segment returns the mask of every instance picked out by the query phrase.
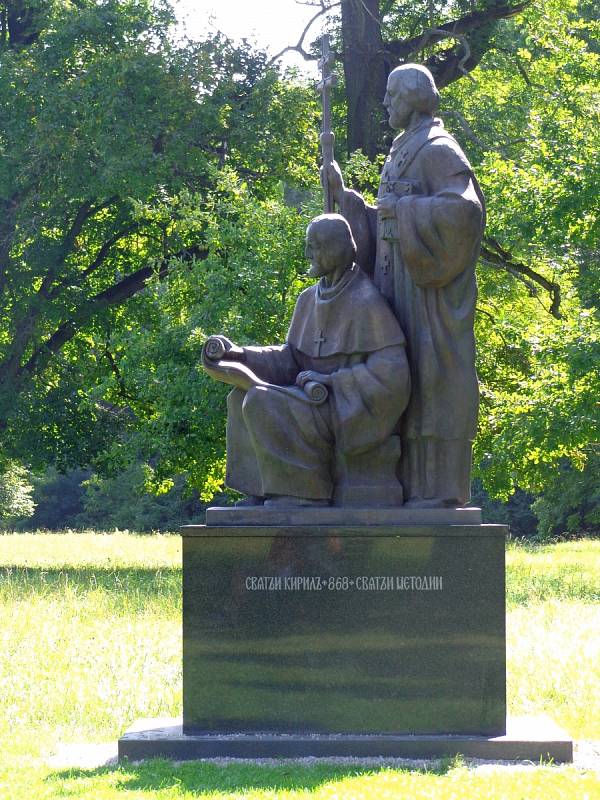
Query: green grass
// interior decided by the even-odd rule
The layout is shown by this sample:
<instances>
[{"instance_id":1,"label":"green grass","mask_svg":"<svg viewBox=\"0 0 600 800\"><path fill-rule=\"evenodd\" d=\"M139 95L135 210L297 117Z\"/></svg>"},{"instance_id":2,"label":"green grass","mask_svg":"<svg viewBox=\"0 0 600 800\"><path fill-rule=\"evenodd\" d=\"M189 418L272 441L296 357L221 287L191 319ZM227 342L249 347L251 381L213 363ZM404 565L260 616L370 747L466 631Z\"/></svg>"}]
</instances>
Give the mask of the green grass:
<instances>
[{"instance_id":1,"label":"green grass","mask_svg":"<svg viewBox=\"0 0 600 800\"><path fill-rule=\"evenodd\" d=\"M283 764L279 766L187 764L178 767L164 761L98 770L55 770L45 762L61 743L114 741L135 718L147 716L175 716L181 712L181 653L180 541L178 535L84 534L19 534L0 537L0 798L14 800L53 798L262 798L480 798L591 798L600 796L600 777L573 768L544 766L525 772L477 772L453 761L435 773L412 770L373 770L331 765L306 766ZM600 606L598 592L600 541L586 541L534 547L512 545L507 549L508 677L510 712L518 714L548 713L575 738L600 739Z\"/></svg>"}]
</instances>

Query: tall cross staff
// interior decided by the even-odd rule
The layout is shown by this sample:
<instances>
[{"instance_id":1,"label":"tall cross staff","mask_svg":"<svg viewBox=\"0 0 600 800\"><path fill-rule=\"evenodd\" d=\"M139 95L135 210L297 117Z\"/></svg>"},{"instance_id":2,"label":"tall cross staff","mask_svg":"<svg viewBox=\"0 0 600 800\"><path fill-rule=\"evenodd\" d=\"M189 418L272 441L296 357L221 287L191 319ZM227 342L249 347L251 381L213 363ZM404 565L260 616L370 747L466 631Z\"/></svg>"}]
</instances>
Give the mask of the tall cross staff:
<instances>
[{"instance_id":1,"label":"tall cross staff","mask_svg":"<svg viewBox=\"0 0 600 800\"><path fill-rule=\"evenodd\" d=\"M333 199L326 172L326 167L334 162L334 150L335 136L331 129L331 112L330 95L331 87L336 84L336 77L332 70L332 66L335 60L335 56L329 48L329 36L324 34L321 41L321 57L319 61L319 66L321 70L321 80L317 87L322 96L323 115L322 130L320 137L322 156L321 183L323 188L325 213L332 213L334 209Z\"/></svg>"}]
</instances>

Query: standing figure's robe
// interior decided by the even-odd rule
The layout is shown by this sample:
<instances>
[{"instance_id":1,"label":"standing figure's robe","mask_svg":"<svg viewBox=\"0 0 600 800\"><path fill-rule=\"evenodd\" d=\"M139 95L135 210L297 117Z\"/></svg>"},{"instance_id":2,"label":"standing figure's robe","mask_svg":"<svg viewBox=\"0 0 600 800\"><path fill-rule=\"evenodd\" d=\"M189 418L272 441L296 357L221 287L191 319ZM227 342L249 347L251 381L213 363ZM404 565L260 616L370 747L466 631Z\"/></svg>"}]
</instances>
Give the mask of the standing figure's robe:
<instances>
[{"instance_id":1,"label":"standing figure's robe","mask_svg":"<svg viewBox=\"0 0 600 800\"><path fill-rule=\"evenodd\" d=\"M233 390L228 398L226 485L245 494L261 497L284 495L323 500L333 498L335 453L356 454L368 451L386 441L396 430L399 418L408 401L410 380L403 331L387 303L368 277L355 264L333 287L326 287L322 281L302 292L298 298L285 345L270 347L244 347L245 364L263 381L280 386L293 386L298 373L307 369L331 376L328 400L322 405L313 405L300 398L263 386Z\"/></svg>"},{"instance_id":2,"label":"standing figure's robe","mask_svg":"<svg viewBox=\"0 0 600 800\"><path fill-rule=\"evenodd\" d=\"M478 383L475 367L474 317L477 293L475 269L485 222L484 200L470 166L458 144L444 129L440 120L429 118L418 127L395 138L382 173L379 197L393 191L398 197L395 220L384 220L356 192L346 190L341 211L350 224L358 249L357 260L390 303L405 334L411 374L412 395L401 425L403 450L401 476L407 501L439 501L445 505L462 505L469 501L472 442L476 434L478 410Z\"/></svg>"}]
</instances>

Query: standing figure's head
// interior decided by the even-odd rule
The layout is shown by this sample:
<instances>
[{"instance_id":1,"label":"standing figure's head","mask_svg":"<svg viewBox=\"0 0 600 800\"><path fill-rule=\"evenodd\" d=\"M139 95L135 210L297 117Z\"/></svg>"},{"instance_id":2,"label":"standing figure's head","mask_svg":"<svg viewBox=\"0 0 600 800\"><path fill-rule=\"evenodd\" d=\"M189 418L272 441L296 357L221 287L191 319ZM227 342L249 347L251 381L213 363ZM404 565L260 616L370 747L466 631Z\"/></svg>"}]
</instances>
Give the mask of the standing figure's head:
<instances>
[{"instance_id":1,"label":"standing figure's head","mask_svg":"<svg viewBox=\"0 0 600 800\"><path fill-rule=\"evenodd\" d=\"M354 262L357 250L349 224L344 217L338 214L324 214L313 219L307 227L305 254L311 262L311 267L308 274L312 277L328 277L334 284Z\"/></svg>"},{"instance_id":2,"label":"standing figure's head","mask_svg":"<svg viewBox=\"0 0 600 800\"><path fill-rule=\"evenodd\" d=\"M393 69L388 78L386 94L383 102L388 112L390 126L395 129L404 129L409 125L411 118L415 112L420 116L433 116L439 107L440 96L431 73L427 68L417 64L406 64Z\"/></svg>"}]
</instances>

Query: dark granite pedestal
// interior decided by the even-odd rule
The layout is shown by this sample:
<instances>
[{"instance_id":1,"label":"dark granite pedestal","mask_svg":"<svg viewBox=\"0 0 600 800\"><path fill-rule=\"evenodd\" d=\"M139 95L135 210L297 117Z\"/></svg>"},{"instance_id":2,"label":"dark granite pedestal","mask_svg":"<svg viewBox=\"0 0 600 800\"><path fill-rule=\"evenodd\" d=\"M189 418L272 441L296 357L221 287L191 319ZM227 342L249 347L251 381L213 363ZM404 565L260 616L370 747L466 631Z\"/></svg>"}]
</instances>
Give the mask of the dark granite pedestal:
<instances>
[{"instance_id":1,"label":"dark granite pedestal","mask_svg":"<svg viewBox=\"0 0 600 800\"><path fill-rule=\"evenodd\" d=\"M241 734L183 735L181 718L140 719L119 741L119 758L134 761L157 757L181 760L227 758L292 758L317 757L326 759L339 757L368 758L402 758L435 759L460 755L473 759L569 763L573 761L573 743L567 734L546 717L508 718L506 735L500 737L437 735L403 735L389 736L331 735Z\"/></svg>"},{"instance_id":2,"label":"dark granite pedestal","mask_svg":"<svg viewBox=\"0 0 600 800\"><path fill-rule=\"evenodd\" d=\"M505 733L504 526L491 525L324 525L230 526L189 526L183 533L184 640L183 645L183 732L204 733L402 734L444 733L498 736Z\"/></svg>"},{"instance_id":3,"label":"dark granite pedestal","mask_svg":"<svg viewBox=\"0 0 600 800\"><path fill-rule=\"evenodd\" d=\"M294 510L295 525L279 512L270 518L266 511L246 525L243 512L213 510L207 526L187 526L183 531L183 727L173 721L167 734L141 730L139 725L120 740L120 755L135 758L161 754L179 758L227 756L416 756L464 754L490 758L551 758L569 761L565 748L537 738L528 749L525 736L506 736L504 525L480 525L476 509L440 513L385 510L380 518L358 509L353 520L340 510L339 522L330 508L321 520L313 508L303 525L303 509Z\"/></svg>"}]
</instances>

